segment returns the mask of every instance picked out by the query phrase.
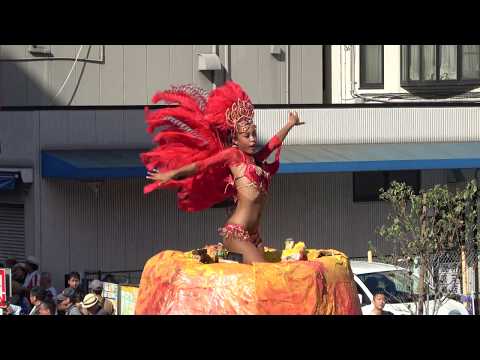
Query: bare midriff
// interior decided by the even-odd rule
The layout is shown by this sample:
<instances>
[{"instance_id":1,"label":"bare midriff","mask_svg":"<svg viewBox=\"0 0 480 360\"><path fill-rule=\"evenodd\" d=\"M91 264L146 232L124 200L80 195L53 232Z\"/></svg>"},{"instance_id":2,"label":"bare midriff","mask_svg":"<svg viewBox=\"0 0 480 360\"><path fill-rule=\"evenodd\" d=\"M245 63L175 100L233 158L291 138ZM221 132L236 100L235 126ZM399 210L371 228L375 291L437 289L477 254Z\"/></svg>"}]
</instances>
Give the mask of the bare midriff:
<instances>
[{"instance_id":1,"label":"bare midriff","mask_svg":"<svg viewBox=\"0 0 480 360\"><path fill-rule=\"evenodd\" d=\"M255 233L258 229L261 217L268 195L265 189L259 189L257 184L251 182L248 178L244 176L241 167L231 169L235 179L235 185L237 193L237 202L234 212L227 221L228 224L240 224L244 226L249 233Z\"/></svg>"}]
</instances>

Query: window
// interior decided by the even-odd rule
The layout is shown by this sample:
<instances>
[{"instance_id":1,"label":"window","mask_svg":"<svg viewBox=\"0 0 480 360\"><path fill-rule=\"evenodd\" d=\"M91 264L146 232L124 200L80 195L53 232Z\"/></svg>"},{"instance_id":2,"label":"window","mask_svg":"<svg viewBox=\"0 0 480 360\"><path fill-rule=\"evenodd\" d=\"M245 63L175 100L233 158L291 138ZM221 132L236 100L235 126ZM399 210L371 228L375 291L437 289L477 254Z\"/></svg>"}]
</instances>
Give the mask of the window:
<instances>
[{"instance_id":1,"label":"window","mask_svg":"<svg viewBox=\"0 0 480 360\"><path fill-rule=\"evenodd\" d=\"M387 302L390 303L405 303L414 301L416 295L418 295L418 288L419 278L407 270L401 270L385 271L381 272L362 274L358 275L358 277L373 294L380 289L385 293ZM434 299L434 290L430 289L430 299ZM429 286L427 282L426 280L426 286Z\"/></svg>"},{"instance_id":2,"label":"window","mask_svg":"<svg viewBox=\"0 0 480 360\"><path fill-rule=\"evenodd\" d=\"M379 188L385 188L385 172L363 172L361 173L354 173L353 178L354 186L353 184L354 198L354 202L369 201L379 201Z\"/></svg>"},{"instance_id":3,"label":"window","mask_svg":"<svg viewBox=\"0 0 480 360\"><path fill-rule=\"evenodd\" d=\"M401 86L407 88L424 88L444 90L450 88L480 85L480 45L401 45Z\"/></svg>"},{"instance_id":4,"label":"window","mask_svg":"<svg viewBox=\"0 0 480 360\"><path fill-rule=\"evenodd\" d=\"M462 45L462 61L461 65L462 73L462 78L466 80L478 80L480 77L480 69L479 62L480 54L480 45Z\"/></svg>"},{"instance_id":5,"label":"window","mask_svg":"<svg viewBox=\"0 0 480 360\"><path fill-rule=\"evenodd\" d=\"M353 202L380 201L379 197L380 193L379 192L380 188L386 190L390 187L390 183L394 181L403 182L412 187L416 194L420 189L420 170L410 171L368 172L363 172L353 173Z\"/></svg>"},{"instance_id":6,"label":"window","mask_svg":"<svg viewBox=\"0 0 480 360\"><path fill-rule=\"evenodd\" d=\"M360 45L360 89L384 89L384 52L383 45Z\"/></svg>"}]
</instances>

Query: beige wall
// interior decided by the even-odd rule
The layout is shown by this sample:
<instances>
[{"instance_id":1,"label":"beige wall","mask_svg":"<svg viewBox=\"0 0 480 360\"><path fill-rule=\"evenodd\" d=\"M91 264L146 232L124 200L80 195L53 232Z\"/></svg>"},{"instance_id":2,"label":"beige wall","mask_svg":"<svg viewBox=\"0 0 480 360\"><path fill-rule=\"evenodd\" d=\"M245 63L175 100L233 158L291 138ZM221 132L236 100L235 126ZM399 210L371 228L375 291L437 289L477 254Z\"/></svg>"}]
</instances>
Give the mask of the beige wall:
<instances>
[{"instance_id":1,"label":"beige wall","mask_svg":"<svg viewBox=\"0 0 480 360\"><path fill-rule=\"evenodd\" d=\"M214 45L84 45L69 79L60 94L56 96L72 67L80 45L44 45L51 50L52 57L46 60L30 54L28 45L0 45L0 105L5 106L92 105L143 105L149 103L155 91L167 88L172 84L193 83L210 90L214 82L220 84L225 80L225 71L205 72L198 71L198 53L212 53ZM218 45L218 52L223 66L229 68L229 77L243 85L255 103L283 104L287 102L286 87L287 66L285 56L275 57L270 54L270 45ZM289 95L291 103L323 103L322 45L291 45L289 61L290 77ZM286 52L287 46L282 44L281 48ZM100 63L104 53L104 63Z\"/></svg>"}]
</instances>

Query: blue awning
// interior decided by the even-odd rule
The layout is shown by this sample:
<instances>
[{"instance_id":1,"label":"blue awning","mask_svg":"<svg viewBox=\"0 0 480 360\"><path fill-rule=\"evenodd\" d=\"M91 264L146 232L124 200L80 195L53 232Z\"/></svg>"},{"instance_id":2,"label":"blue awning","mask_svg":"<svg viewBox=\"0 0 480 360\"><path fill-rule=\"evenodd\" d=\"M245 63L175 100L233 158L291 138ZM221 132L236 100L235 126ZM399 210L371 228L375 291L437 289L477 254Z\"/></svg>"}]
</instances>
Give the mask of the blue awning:
<instances>
[{"instance_id":1,"label":"blue awning","mask_svg":"<svg viewBox=\"0 0 480 360\"><path fill-rule=\"evenodd\" d=\"M428 143L406 144L362 144L340 145L304 145L286 146L282 156L280 173L352 172L373 171L445 169L480 168L480 142L470 142L468 143Z\"/></svg>"},{"instance_id":2,"label":"blue awning","mask_svg":"<svg viewBox=\"0 0 480 360\"><path fill-rule=\"evenodd\" d=\"M434 143L412 144L363 144L341 145L298 145L284 146L282 151L280 173L357 172L366 171L412 170L442 169L480 168L480 142L468 143ZM42 176L45 177L88 180L92 179L134 177L146 177L146 171L139 157L140 153L147 150L42 150Z\"/></svg>"},{"instance_id":3,"label":"blue awning","mask_svg":"<svg viewBox=\"0 0 480 360\"><path fill-rule=\"evenodd\" d=\"M14 190L17 182L18 175L13 173L4 173L0 172L0 191L3 191Z\"/></svg>"},{"instance_id":4,"label":"blue awning","mask_svg":"<svg viewBox=\"0 0 480 360\"><path fill-rule=\"evenodd\" d=\"M87 180L91 180L109 178L139 177L146 177L146 170L139 158L140 154L146 150L44 150L42 153L42 177Z\"/></svg>"}]
</instances>

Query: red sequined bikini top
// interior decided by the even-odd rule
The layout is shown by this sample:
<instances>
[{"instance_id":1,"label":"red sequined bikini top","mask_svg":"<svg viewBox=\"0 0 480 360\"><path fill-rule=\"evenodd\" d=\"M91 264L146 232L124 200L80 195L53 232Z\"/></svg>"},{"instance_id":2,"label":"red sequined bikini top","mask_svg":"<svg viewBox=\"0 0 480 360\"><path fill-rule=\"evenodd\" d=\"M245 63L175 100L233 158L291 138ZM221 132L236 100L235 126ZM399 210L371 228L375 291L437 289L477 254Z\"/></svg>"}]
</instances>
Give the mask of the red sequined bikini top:
<instances>
[{"instance_id":1,"label":"red sequined bikini top","mask_svg":"<svg viewBox=\"0 0 480 360\"><path fill-rule=\"evenodd\" d=\"M245 176L258 191L268 192L269 186L271 181L271 177L277 172L279 168L280 150L281 142L279 138L275 136L258 152L252 156L248 156L236 147L229 148L209 158L196 163L198 171L201 172L210 167L222 166L227 167L231 167L244 166L243 175L235 178L231 175L227 185L234 185L235 181ZM275 161L272 163L267 163L266 160L271 153L278 148L278 150L275 155Z\"/></svg>"},{"instance_id":2,"label":"red sequined bikini top","mask_svg":"<svg viewBox=\"0 0 480 360\"><path fill-rule=\"evenodd\" d=\"M239 166L243 165L243 175L234 178L231 175L231 180L229 184L234 185L235 181L239 180L239 179L244 177L249 180L249 184L237 186L237 190L240 187L253 186L260 192L268 192L269 186L271 181L271 177L276 170L277 169L268 168L276 163L269 164L264 162L259 164L254 163L255 159L250 159L244 155L245 159Z\"/></svg>"}]
</instances>

